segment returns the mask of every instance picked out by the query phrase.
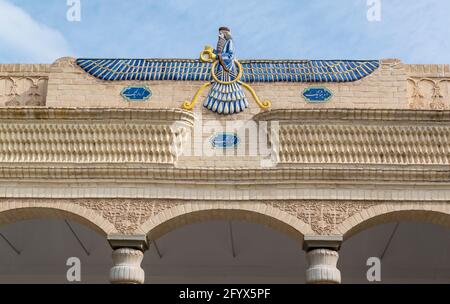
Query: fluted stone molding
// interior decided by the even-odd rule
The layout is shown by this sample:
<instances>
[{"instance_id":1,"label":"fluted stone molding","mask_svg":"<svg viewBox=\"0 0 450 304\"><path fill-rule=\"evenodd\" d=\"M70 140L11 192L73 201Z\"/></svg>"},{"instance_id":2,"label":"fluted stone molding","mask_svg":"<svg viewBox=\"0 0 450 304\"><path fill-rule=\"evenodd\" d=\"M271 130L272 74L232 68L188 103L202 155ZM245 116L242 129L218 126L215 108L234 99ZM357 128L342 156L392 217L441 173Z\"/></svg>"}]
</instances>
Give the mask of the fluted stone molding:
<instances>
[{"instance_id":1,"label":"fluted stone molding","mask_svg":"<svg viewBox=\"0 0 450 304\"><path fill-rule=\"evenodd\" d=\"M96 109L81 109L21 108L0 109L0 136L2 140L0 144L0 163L7 163L127 163L150 164L173 164L178 156L174 148L179 147L185 132L192 124L193 115L181 110L157 110L149 109L145 110L115 109L102 110Z\"/></svg>"},{"instance_id":2,"label":"fluted stone molding","mask_svg":"<svg viewBox=\"0 0 450 304\"><path fill-rule=\"evenodd\" d=\"M60 108L0 108L0 161L1 165L0 178L9 179L124 179L139 179L155 181L200 181L209 183L213 181L233 180L237 183L248 183L287 182L308 180L428 182L449 181L450 147L450 111L351 109L294 109L265 111L253 117L257 121L280 121L278 165L274 168L248 168L246 160L230 163L229 167L210 167L203 157L179 158L191 133L195 121L193 113L176 109Z\"/></svg>"},{"instance_id":3,"label":"fluted stone molding","mask_svg":"<svg viewBox=\"0 0 450 304\"><path fill-rule=\"evenodd\" d=\"M315 249L307 252L307 259L309 267L306 272L306 282L309 284L337 284L341 283L341 274L337 267L337 263L339 256L338 252L334 250L330 249Z\"/></svg>"},{"instance_id":4,"label":"fluted stone molding","mask_svg":"<svg viewBox=\"0 0 450 304\"><path fill-rule=\"evenodd\" d=\"M114 265L110 271L110 282L113 284L143 284L145 280L145 275L144 271L141 267L141 263L143 259L144 254L141 250L137 249L129 248L121 248L114 250L112 256Z\"/></svg>"},{"instance_id":5,"label":"fluted stone molding","mask_svg":"<svg viewBox=\"0 0 450 304\"><path fill-rule=\"evenodd\" d=\"M390 164L422 164L445 165L450 164L450 146L445 144L450 140L450 126L388 126L326 125L289 125L281 127L280 140L280 163L315 163Z\"/></svg>"},{"instance_id":6,"label":"fluted stone molding","mask_svg":"<svg viewBox=\"0 0 450 304\"><path fill-rule=\"evenodd\" d=\"M405 165L446 165L450 164L450 133L450 111L374 110L337 109L317 110L292 110L271 110L255 116L256 121L279 121L279 156L280 164L338 164Z\"/></svg>"},{"instance_id":7,"label":"fluted stone molding","mask_svg":"<svg viewBox=\"0 0 450 304\"><path fill-rule=\"evenodd\" d=\"M51 124L17 124L1 123L0 128L0 134L4 140L0 143L0 162L56 162L60 163L81 162L87 163L92 162L115 163L119 162L168 163L174 163L175 156L170 149L176 136L168 126L137 125L121 124L63 124L59 125Z\"/></svg>"}]
</instances>

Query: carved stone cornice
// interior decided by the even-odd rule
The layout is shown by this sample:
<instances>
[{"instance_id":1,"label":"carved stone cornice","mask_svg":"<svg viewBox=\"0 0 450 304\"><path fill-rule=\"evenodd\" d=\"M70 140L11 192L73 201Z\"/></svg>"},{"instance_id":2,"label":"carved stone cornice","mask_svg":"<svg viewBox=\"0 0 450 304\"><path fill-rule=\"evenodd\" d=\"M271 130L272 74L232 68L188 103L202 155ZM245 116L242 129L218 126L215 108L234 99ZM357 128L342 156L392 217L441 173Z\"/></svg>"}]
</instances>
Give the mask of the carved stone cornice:
<instances>
[{"instance_id":1,"label":"carved stone cornice","mask_svg":"<svg viewBox=\"0 0 450 304\"><path fill-rule=\"evenodd\" d=\"M439 183L446 184L450 183L450 171L449 167L425 168L356 168L349 166L308 167L290 168L243 169L229 168L178 168L163 166L147 166L143 164L132 164L120 166L112 164L80 164L71 166L58 164L39 165L33 164L0 164L0 179L10 180L14 179L47 180L53 179L58 180L91 180L118 181L137 180L149 182L160 182L192 184L205 184L229 182L244 185L269 184L294 184L312 181L335 182L374 182L387 183L391 182L410 183Z\"/></svg>"},{"instance_id":2,"label":"carved stone cornice","mask_svg":"<svg viewBox=\"0 0 450 304\"><path fill-rule=\"evenodd\" d=\"M256 120L280 120L280 136L279 163L277 168L214 168L190 166L183 168L174 167L187 129L194 126L194 113L176 109L62 108L0 108L0 179L33 180L47 179L120 180L138 179L149 182L212 183L227 181L242 184L254 184L299 183L303 181L347 182L362 181L428 183L448 183L450 179L450 111L372 110L328 109L322 110L277 110L265 112L256 116Z\"/></svg>"},{"instance_id":3,"label":"carved stone cornice","mask_svg":"<svg viewBox=\"0 0 450 304\"><path fill-rule=\"evenodd\" d=\"M28 75L26 76L38 74L48 76L51 71L51 65L49 64L0 64L0 75Z\"/></svg>"},{"instance_id":4,"label":"carved stone cornice","mask_svg":"<svg viewBox=\"0 0 450 304\"><path fill-rule=\"evenodd\" d=\"M282 124L293 122L297 122L302 123L306 121L315 121L319 123L323 123L331 121L346 122L352 122L362 121L367 122L369 121L374 123L378 122L382 123L389 122L401 122L411 124L416 124L421 122L434 123L450 123L450 111L418 110L388 109L293 109L283 110L279 109L277 110L271 110L262 112L254 116L254 121L278 121Z\"/></svg>"},{"instance_id":5,"label":"carved stone cornice","mask_svg":"<svg viewBox=\"0 0 450 304\"><path fill-rule=\"evenodd\" d=\"M143 110L121 109L25 108L2 108L0 112L0 163L22 163L59 164L64 163L81 164L104 163L142 163L173 164L176 160L186 128L190 128L193 123L193 114L180 110Z\"/></svg>"},{"instance_id":6,"label":"carved stone cornice","mask_svg":"<svg viewBox=\"0 0 450 304\"><path fill-rule=\"evenodd\" d=\"M375 125L349 124L345 125L335 124L326 125L308 124L290 124L280 126L279 153L279 159L281 163L297 163L338 164L347 163L351 164L408 165L450 165L450 126L398 125L389 124L383 125Z\"/></svg>"},{"instance_id":7,"label":"carved stone cornice","mask_svg":"<svg viewBox=\"0 0 450 304\"><path fill-rule=\"evenodd\" d=\"M333 164L396 165L450 165L450 111L395 110L321 109L319 110L275 110L256 115L255 119L262 121L279 121L279 135L277 149L280 164Z\"/></svg>"},{"instance_id":8,"label":"carved stone cornice","mask_svg":"<svg viewBox=\"0 0 450 304\"><path fill-rule=\"evenodd\" d=\"M161 123L172 123L177 122L192 126L194 121L194 113L179 109L138 109L116 108L74 108L26 107L28 108L20 107L15 108L9 107L7 108L0 108L0 120L13 120L22 121L30 123L47 121L54 122L59 120L66 121L82 120L87 122L96 121L104 121L109 122L113 120L140 122L145 122L154 124Z\"/></svg>"}]
</instances>

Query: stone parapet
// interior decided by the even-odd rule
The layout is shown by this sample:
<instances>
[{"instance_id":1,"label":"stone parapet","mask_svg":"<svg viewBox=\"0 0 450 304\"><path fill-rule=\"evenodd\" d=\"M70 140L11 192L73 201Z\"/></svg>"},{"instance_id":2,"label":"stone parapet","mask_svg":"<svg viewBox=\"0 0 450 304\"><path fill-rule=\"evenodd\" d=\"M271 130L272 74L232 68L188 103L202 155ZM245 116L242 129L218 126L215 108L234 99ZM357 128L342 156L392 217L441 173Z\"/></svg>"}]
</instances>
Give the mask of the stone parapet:
<instances>
[{"instance_id":1,"label":"stone parapet","mask_svg":"<svg viewBox=\"0 0 450 304\"><path fill-rule=\"evenodd\" d=\"M278 163L271 167L255 166L245 166L245 159L231 156L227 166L217 165L205 156L191 156L189 161L177 157L184 151L189 132L195 125L193 113L181 110L147 109L49 108L0 108L0 162L1 166L0 177L40 179L45 178L72 179L102 179L125 180L131 178L156 181L197 181L202 183L228 181L262 184L270 182L285 183L302 180L430 182L438 180L449 182L450 146L450 111L332 109L324 110L278 110L265 112L253 117L257 121L276 121L280 124L278 155Z\"/></svg>"},{"instance_id":2,"label":"stone parapet","mask_svg":"<svg viewBox=\"0 0 450 304\"><path fill-rule=\"evenodd\" d=\"M313 110L281 110L269 111L258 115L254 118L259 121L278 121L280 125L279 137L276 141L279 158L280 164L349 164L382 165L386 167L392 165L450 165L450 111L378 110L362 110L328 109L323 111Z\"/></svg>"},{"instance_id":3,"label":"stone parapet","mask_svg":"<svg viewBox=\"0 0 450 304\"><path fill-rule=\"evenodd\" d=\"M5 163L67 163L78 164L107 163L172 164L176 161L177 153L186 129L192 126L192 117L190 113L179 110L146 110L142 111L93 109L80 111L76 109L32 109L13 108L0 110L0 162Z\"/></svg>"},{"instance_id":4,"label":"stone parapet","mask_svg":"<svg viewBox=\"0 0 450 304\"><path fill-rule=\"evenodd\" d=\"M102 81L88 74L77 65L75 58L65 57L59 59L52 64L10 64L0 65L0 106L40 106L63 107L92 107L180 108L183 102L192 98L201 83L193 81ZM286 109L290 108L305 109L351 108L368 109L432 109L441 110L450 108L450 64L404 64L398 59L382 59L379 68L373 74L358 81L347 83L300 83L278 82L257 83L251 84L262 99L272 100L272 109ZM123 99L120 92L129 85L144 85L150 88L152 95L148 102L131 102ZM324 103L308 103L301 94L306 88L324 86L333 94L329 101ZM247 119L261 111L250 97L251 107L238 116L242 119ZM205 93L199 99L205 99Z\"/></svg>"}]
</instances>

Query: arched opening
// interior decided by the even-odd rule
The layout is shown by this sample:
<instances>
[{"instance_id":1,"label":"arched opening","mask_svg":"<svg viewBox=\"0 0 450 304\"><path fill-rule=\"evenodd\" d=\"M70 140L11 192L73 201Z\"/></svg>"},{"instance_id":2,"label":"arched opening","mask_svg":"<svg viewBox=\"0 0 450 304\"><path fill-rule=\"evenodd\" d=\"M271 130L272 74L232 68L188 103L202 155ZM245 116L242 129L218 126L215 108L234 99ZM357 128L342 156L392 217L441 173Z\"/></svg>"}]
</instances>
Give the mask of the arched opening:
<instances>
[{"instance_id":1,"label":"arched opening","mask_svg":"<svg viewBox=\"0 0 450 304\"><path fill-rule=\"evenodd\" d=\"M192 222L174 229L151 242L142 264L146 274L146 283L177 283L181 284L190 283L254 283L304 283L306 266L305 254L299 241L287 235L260 223L238 220L216 220Z\"/></svg>"},{"instance_id":2,"label":"arched opening","mask_svg":"<svg viewBox=\"0 0 450 304\"><path fill-rule=\"evenodd\" d=\"M49 218L52 219L66 219L74 221L91 228L104 236L116 232L114 225L101 216L86 208L75 204L67 203L58 204L57 201L50 203L37 200L34 202L20 201L7 203L3 202L0 206L0 226L24 220L31 219Z\"/></svg>"},{"instance_id":3,"label":"arched opening","mask_svg":"<svg viewBox=\"0 0 450 304\"><path fill-rule=\"evenodd\" d=\"M387 210L381 211L370 217L359 216L360 220L353 226L349 227L344 235L345 239L340 254L340 258L338 266L341 270L343 283L373 283L380 279L379 283L450 283L450 215L442 211L441 206L436 206L427 210L402 206L398 206L396 210ZM378 259L380 267L375 264L371 258Z\"/></svg>"},{"instance_id":4,"label":"arched opening","mask_svg":"<svg viewBox=\"0 0 450 304\"><path fill-rule=\"evenodd\" d=\"M57 208L44 204L35 204L15 203L14 206L4 206L0 212L0 283L55 283L59 284L70 283L108 283L108 272L112 265L111 256L111 248L104 237L114 229L112 225L100 217L82 208L67 204Z\"/></svg>"},{"instance_id":5,"label":"arched opening","mask_svg":"<svg viewBox=\"0 0 450 304\"><path fill-rule=\"evenodd\" d=\"M146 254L142 265L146 273L146 283L304 283L306 266L305 254L302 249L303 235L312 233L310 227L295 217L271 207L263 207L249 204L224 208L197 204L194 211L185 206L176 207L166 211L144 224L141 229L147 233L150 241L150 249Z\"/></svg>"},{"instance_id":6,"label":"arched opening","mask_svg":"<svg viewBox=\"0 0 450 304\"><path fill-rule=\"evenodd\" d=\"M213 220L235 220L265 225L288 235L301 242L303 241L303 236L314 233L309 225L298 218L286 212L268 205L252 203L242 203L237 205L229 204L225 204L221 206L201 203L196 204L189 204L173 207L162 212L151 218L141 225L139 231L147 235L150 240L154 240L179 227L189 224Z\"/></svg>"}]
</instances>

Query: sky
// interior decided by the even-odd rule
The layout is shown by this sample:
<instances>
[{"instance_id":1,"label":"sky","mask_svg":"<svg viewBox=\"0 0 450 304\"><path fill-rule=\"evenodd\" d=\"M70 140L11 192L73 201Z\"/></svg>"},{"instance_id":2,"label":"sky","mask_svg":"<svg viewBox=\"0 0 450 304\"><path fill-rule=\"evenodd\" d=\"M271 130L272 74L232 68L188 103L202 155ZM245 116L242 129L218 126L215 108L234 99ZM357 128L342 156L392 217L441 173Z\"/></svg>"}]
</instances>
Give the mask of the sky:
<instances>
[{"instance_id":1,"label":"sky","mask_svg":"<svg viewBox=\"0 0 450 304\"><path fill-rule=\"evenodd\" d=\"M369 59L398 58L407 63L450 63L450 1L446 0L249 0L206 1L198 0L81 0L81 20L73 23L67 19L68 3L76 0L0 0L0 63L50 63L64 56L99 58L197 58L205 45L216 45L217 29L221 26L231 27L238 59ZM374 1L381 1L380 21L368 21L367 13Z\"/></svg>"}]
</instances>

